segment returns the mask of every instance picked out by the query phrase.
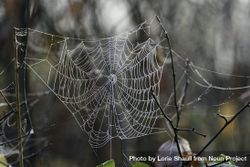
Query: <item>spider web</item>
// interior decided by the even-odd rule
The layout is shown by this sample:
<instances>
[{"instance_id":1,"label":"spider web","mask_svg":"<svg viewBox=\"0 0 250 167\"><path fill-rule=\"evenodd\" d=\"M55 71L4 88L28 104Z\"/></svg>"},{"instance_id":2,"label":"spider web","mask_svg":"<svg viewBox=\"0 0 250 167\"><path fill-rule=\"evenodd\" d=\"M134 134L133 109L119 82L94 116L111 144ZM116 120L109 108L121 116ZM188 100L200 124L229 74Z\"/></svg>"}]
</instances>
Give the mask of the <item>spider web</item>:
<instances>
[{"instance_id":1,"label":"spider web","mask_svg":"<svg viewBox=\"0 0 250 167\"><path fill-rule=\"evenodd\" d=\"M22 134L18 134L17 123L18 123L16 113L17 100L16 93L16 82L12 81L12 77L10 75L11 68L13 68L15 61L14 57L4 68L0 70L0 81L4 82L0 84L0 143L0 154L8 159L8 164L0 163L6 166L14 166L19 163L19 158L18 158L20 154L19 147L21 143L20 139L22 139L22 146L24 159L26 160L25 163L29 163L27 160L31 157L31 155L29 150L34 148L41 144L41 145L46 142L39 139L39 140L33 136L34 132L31 120L30 114L30 110L37 100L39 95L34 98L28 97L25 95L21 98L19 104L20 106L22 130ZM32 155L35 156L39 152L33 152ZM4 80L10 77L10 81L6 81ZM23 72L23 69L20 69L19 72ZM36 143L33 142L36 141Z\"/></svg>"},{"instance_id":2,"label":"spider web","mask_svg":"<svg viewBox=\"0 0 250 167\"><path fill-rule=\"evenodd\" d=\"M164 35L156 19L151 19L144 22L130 31L123 34L111 37L93 40L87 40L58 36L31 29L17 29L16 34L16 45L22 45L18 39L28 35L27 54L22 63L26 65L60 100L68 109L74 117L81 129L88 134L90 145L94 148L98 148L103 146L113 138L118 137L121 139L129 139L165 131L166 130L155 126L158 119L161 115L159 108L150 94L152 90L158 99L160 92L160 84L164 63L168 54L168 48L165 43Z\"/></svg>"},{"instance_id":3,"label":"spider web","mask_svg":"<svg viewBox=\"0 0 250 167\"><path fill-rule=\"evenodd\" d=\"M98 39L89 40L55 35L32 29L17 29L16 34L16 46L23 45L19 39L28 35L28 42L26 54L23 62L19 63L27 66L58 98L69 110L82 130L88 134L90 145L94 148L100 148L109 142L112 138L117 137L121 139L130 139L157 133L167 132L162 115L150 92L151 89L156 96L162 103L164 107L164 111L173 118L175 117L175 111L172 80L172 71L169 65L170 61L168 52L169 50L164 34L157 20L153 18L142 23L128 32L111 37ZM173 50L175 71L176 71L178 106L185 112L196 110L209 110L209 113L220 113L220 107L233 101L242 101L246 100L248 96L243 92L250 88L250 85L241 80L248 81L250 76L226 74L222 73L196 65L195 60L188 60ZM229 117L233 116L229 113L222 116ZM235 82L228 82L230 78Z\"/></svg>"}]
</instances>

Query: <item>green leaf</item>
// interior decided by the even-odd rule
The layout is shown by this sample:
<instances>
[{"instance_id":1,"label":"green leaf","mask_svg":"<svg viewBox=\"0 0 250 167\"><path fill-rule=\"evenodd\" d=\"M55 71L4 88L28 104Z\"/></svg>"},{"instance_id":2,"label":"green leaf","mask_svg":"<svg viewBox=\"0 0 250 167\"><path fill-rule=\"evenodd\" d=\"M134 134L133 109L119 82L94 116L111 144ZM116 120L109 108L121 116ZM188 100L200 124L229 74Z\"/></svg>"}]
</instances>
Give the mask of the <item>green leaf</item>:
<instances>
[{"instance_id":1,"label":"green leaf","mask_svg":"<svg viewBox=\"0 0 250 167\"><path fill-rule=\"evenodd\" d=\"M227 164L231 165L235 165L236 164L232 161L228 161ZM226 158L226 155L222 154L220 154L220 157L222 157Z\"/></svg>"},{"instance_id":2,"label":"green leaf","mask_svg":"<svg viewBox=\"0 0 250 167\"><path fill-rule=\"evenodd\" d=\"M141 162L135 162L132 167L151 167L149 165Z\"/></svg>"},{"instance_id":3,"label":"green leaf","mask_svg":"<svg viewBox=\"0 0 250 167\"><path fill-rule=\"evenodd\" d=\"M112 158L111 160L109 160L101 164L96 166L97 167L115 167L115 162ZM0 165L0 167L1 167L1 166Z\"/></svg>"},{"instance_id":4,"label":"green leaf","mask_svg":"<svg viewBox=\"0 0 250 167\"><path fill-rule=\"evenodd\" d=\"M207 165L215 165L217 167L238 167L234 164L236 163L232 161L227 161L224 162L224 160L226 160L226 155L222 154L221 154L217 157L220 158L221 158L221 160L215 161L207 161L207 163L206 161ZM219 164L218 163L220 163L222 164ZM223 162L223 163L221 163L221 162ZM218 164L217 165L216 164Z\"/></svg>"},{"instance_id":5,"label":"green leaf","mask_svg":"<svg viewBox=\"0 0 250 167\"><path fill-rule=\"evenodd\" d=\"M217 166L215 167L239 167L231 164L227 164L225 163L217 165L216 164L218 163L211 163L206 165L215 165Z\"/></svg>"},{"instance_id":6,"label":"green leaf","mask_svg":"<svg viewBox=\"0 0 250 167\"><path fill-rule=\"evenodd\" d=\"M7 167L8 165L8 163L4 155L2 154L0 154L0 167Z\"/></svg>"}]
</instances>

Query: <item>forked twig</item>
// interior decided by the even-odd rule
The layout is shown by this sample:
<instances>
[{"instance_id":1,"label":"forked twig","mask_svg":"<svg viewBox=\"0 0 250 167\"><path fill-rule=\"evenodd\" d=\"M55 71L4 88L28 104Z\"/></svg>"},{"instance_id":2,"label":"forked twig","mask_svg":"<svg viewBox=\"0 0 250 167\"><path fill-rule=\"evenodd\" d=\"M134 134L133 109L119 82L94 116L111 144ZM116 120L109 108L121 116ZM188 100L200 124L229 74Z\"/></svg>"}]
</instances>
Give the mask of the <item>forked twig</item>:
<instances>
[{"instance_id":1,"label":"forked twig","mask_svg":"<svg viewBox=\"0 0 250 167\"><path fill-rule=\"evenodd\" d=\"M198 152L196 156L200 156L209 145L223 132L225 128L235 120L246 108L250 107L250 101L240 109L231 119L227 121L221 129L215 134L203 148Z\"/></svg>"},{"instance_id":2,"label":"forked twig","mask_svg":"<svg viewBox=\"0 0 250 167\"><path fill-rule=\"evenodd\" d=\"M178 131L174 125L173 126L173 121L166 115L161 106L155 95L152 90L151 88L151 92L150 90L152 96L153 96L154 99L161 112L164 117L169 123L174 133L174 140L176 144L178 152L181 158L182 156L182 155L178 139Z\"/></svg>"},{"instance_id":3,"label":"forked twig","mask_svg":"<svg viewBox=\"0 0 250 167\"><path fill-rule=\"evenodd\" d=\"M225 121L226 124L228 122L225 116L224 116L219 113L216 114Z\"/></svg>"},{"instance_id":4,"label":"forked twig","mask_svg":"<svg viewBox=\"0 0 250 167\"><path fill-rule=\"evenodd\" d=\"M173 126L172 120L168 117L167 117L156 98L154 94L152 93L153 96L163 115L168 121L173 130L175 135L174 139L176 143L180 156L182 156L180 148L178 141L178 131L190 131L205 137L207 136L200 133L197 133L194 128L192 129L182 129L178 128L179 123L180 119L180 109L177 102L176 80L175 75L175 71L174 67L172 50L170 40L168 34L166 30L162 24L159 17L157 15L156 17L159 23L165 34L169 48L169 53L170 55L172 72L174 92L174 104L176 109L177 119L176 123L176 127ZM234 121L247 107L250 107L250 102L249 102L241 108L230 120L228 120L223 116L219 114L218 114L221 118L225 120L225 124L224 125L208 142L196 155L196 156L200 156L209 145L224 131L224 129ZM181 96L180 100L183 101L184 97L182 98ZM188 86L188 82L186 82L186 87ZM184 94L186 92L185 88L184 90ZM188 61L187 64L188 66Z\"/></svg>"},{"instance_id":5,"label":"forked twig","mask_svg":"<svg viewBox=\"0 0 250 167\"><path fill-rule=\"evenodd\" d=\"M160 110L165 119L168 121L171 127L175 134L177 131L185 131L194 133L203 137L206 137L206 135L197 131L195 128L190 129L188 128L178 128L174 126L173 122L166 114L160 104L152 90L151 88L151 94Z\"/></svg>"},{"instance_id":6,"label":"forked twig","mask_svg":"<svg viewBox=\"0 0 250 167\"><path fill-rule=\"evenodd\" d=\"M179 128L174 126L173 122L166 114L161 106L154 93L153 92L152 88L151 90L151 94L160 110L165 119L167 120L171 127L174 133L175 137L174 136L174 141L176 144L178 151L179 155L182 156L178 139L178 131L185 131L194 133L203 137L206 137L206 135L199 132L195 130L195 128L190 129L186 128Z\"/></svg>"}]
</instances>

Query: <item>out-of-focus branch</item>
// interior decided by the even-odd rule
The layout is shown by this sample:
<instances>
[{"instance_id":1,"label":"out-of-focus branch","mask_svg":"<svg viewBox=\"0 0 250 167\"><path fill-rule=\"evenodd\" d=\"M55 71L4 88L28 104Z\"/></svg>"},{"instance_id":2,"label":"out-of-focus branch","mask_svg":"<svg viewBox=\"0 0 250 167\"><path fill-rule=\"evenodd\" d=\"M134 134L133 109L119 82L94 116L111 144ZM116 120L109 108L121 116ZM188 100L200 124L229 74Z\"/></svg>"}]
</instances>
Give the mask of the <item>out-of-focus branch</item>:
<instances>
[{"instance_id":1,"label":"out-of-focus branch","mask_svg":"<svg viewBox=\"0 0 250 167\"><path fill-rule=\"evenodd\" d=\"M241 108L230 120L226 121L226 122L222 128L214 135L202 149L198 152L196 156L200 156L209 145L223 132L225 128L233 122L246 108L250 107L250 102L249 102Z\"/></svg>"}]
</instances>

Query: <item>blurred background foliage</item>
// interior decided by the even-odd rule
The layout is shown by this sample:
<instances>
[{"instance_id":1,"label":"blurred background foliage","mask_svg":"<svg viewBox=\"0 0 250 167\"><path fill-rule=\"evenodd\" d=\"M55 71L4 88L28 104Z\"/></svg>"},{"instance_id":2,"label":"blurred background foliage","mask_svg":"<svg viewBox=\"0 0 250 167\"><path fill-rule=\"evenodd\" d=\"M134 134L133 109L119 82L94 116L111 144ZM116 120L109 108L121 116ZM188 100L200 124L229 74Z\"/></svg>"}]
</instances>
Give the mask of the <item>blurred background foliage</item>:
<instances>
[{"instance_id":1,"label":"blurred background foliage","mask_svg":"<svg viewBox=\"0 0 250 167\"><path fill-rule=\"evenodd\" d=\"M121 33L130 29L147 19L158 15L166 27L171 39L174 50L184 57L188 58L196 64L207 69L231 75L250 75L250 46L250 1L246 0L177 0L157 0L153 1L147 0L52 0L0 0L0 69L4 69L13 57L13 27L28 27L50 33L73 37L97 39ZM80 131L70 114L54 95L49 94L40 98L36 105L31 111L34 126L37 131L35 135L39 138L46 138L49 144L47 148L38 155L30 159L31 166L42 167L76 167L81 166L88 167L94 166L109 159L109 148L105 147L96 151L97 157L88 143L87 136ZM235 114L250 96L249 90L245 89L235 92L211 92L205 101L187 109L183 113L181 119L181 127L194 127L207 135L206 139L189 133L181 133L190 143L193 152L197 152L219 129L223 125L224 121L215 114L219 111L227 115ZM249 125L250 113L245 113L231 125L221 135L207 150L207 152L214 152L219 154L226 151L233 151L237 152L250 151L249 139L250 129ZM160 145L169 139L168 135L153 135L127 141L123 143L128 155L155 155ZM233 78L229 76L219 76L213 73L203 73L213 84L225 87L229 86L250 85L248 77L238 78ZM171 90L171 77L163 75L161 104L165 104ZM114 139L113 157L117 165L121 166L123 158L119 139ZM13 81L14 73L13 68L8 68L8 75L0 78L1 89ZM29 90L39 90L43 85L33 78L29 78ZM195 87L190 87L187 98L197 97L201 91ZM225 103L232 93L236 98L233 102ZM221 104L212 108L214 104ZM171 109L165 112L171 113Z\"/></svg>"}]
</instances>

